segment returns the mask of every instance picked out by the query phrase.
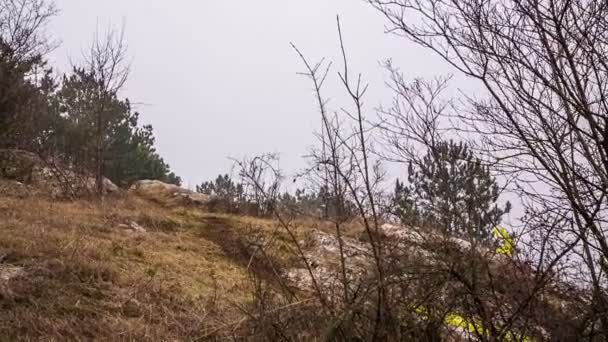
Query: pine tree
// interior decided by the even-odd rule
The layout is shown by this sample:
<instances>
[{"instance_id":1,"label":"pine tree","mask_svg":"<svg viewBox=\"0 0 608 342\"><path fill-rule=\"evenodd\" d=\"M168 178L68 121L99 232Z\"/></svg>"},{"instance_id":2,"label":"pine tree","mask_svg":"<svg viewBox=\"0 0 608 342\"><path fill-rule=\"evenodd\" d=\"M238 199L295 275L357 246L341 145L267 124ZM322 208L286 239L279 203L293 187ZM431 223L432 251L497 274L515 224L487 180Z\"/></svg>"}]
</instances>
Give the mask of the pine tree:
<instances>
[{"instance_id":1,"label":"pine tree","mask_svg":"<svg viewBox=\"0 0 608 342\"><path fill-rule=\"evenodd\" d=\"M51 70L39 56L35 56L24 59L16 57L10 46L5 45L0 36L0 148L13 148L26 149L32 151L38 150L41 136L49 119L48 112L47 92L51 92L54 85L49 77ZM32 77L35 73L36 77Z\"/></svg>"},{"instance_id":2,"label":"pine tree","mask_svg":"<svg viewBox=\"0 0 608 342\"><path fill-rule=\"evenodd\" d=\"M134 112L128 99L123 100L115 96L98 96L99 87L95 78L82 69L74 69L73 74L64 78L60 89L55 96L59 113L53 125L54 139L54 146L63 159L80 171L94 174L97 162L96 148L98 142L93 138L96 134L96 108L101 107L96 102L101 98L107 101L103 124L105 133L102 141L104 152L104 176L121 186L127 186L140 179L154 179L179 185L182 180L170 171L170 167L156 151L152 125L139 126L139 112Z\"/></svg>"},{"instance_id":3,"label":"pine tree","mask_svg":"<svg viewBox=\"0 0 608 342\"><path fill-rule=\"evenodd\" d=\"M16 148L39 152L48 132L45 126L49 120L48 105L46 93L52 91L53 85L49 76L51 71L46 62L45 57L50 50L49 41L46 34L46 29L49 22L57 13L53 1L40 0L30 1L14 1L0 0L0 148Z\"/></svg>"},{"instance_id":4,"label":"pine tree","mask_svg":"<svg viewBox=\"0 0 608 342\"><path fill-rule=\"evenodd\" d=\"M500 191L495 179L491 174L487 166L482 165L481 161L466 144L451 141L440 143L423 158L420 163L410 163L408 167L408 185L397 180L394 198L395 213L400 217L404 224L426 227L438 229L447 234L468 237L478 240L484 240L490 237L492 228L501 222L502 216L510 211L511 206L508 201L504 207L500 207L497 203Z\"/></svg>"},{"instance_id":5,"label":"pine tree","mask_svg":"<svg viewBox=\"0 0 608 342\"><path fill-rule=\"evenodd\" d=\"M211 206L213 210L231 213L238 213L245 206L244 197L245 195L243 186L233 181L231 177L227 174L223 175L219 175L214 181L207 181L196 187L197 192L212 196L213 196L214 200Z\"/></svg>"}]
</instances>

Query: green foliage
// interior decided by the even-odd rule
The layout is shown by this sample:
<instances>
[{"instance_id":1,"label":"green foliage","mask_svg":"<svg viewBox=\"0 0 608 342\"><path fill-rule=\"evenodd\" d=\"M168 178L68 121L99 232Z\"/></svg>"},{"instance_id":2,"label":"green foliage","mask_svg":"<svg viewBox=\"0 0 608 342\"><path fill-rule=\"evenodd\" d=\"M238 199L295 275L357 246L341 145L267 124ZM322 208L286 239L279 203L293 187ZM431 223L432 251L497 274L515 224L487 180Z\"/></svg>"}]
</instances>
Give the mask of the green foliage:
<instances>
[{"instance_id":1,"label":"green foliage","mask_svg":"<svg viewBox=\"0 0 608 342\"><path fill-rule=\"evenodd\" d=\"M140 179L155 179L179 185L182 180L170 171L169 165L156 153L152 127L148 125L142 127L138 126L139 113L133 112L129 101L120 99L115 95L102 92L103 87L94 75L81 68L74 68L71 75L63 77L59 85L55 84L52 73L40 56L36 55L20 58L0 39L0 148L14 148L27 150L58 159L80 172L94 172L96 115L101 107L103 111L103 119L102 124L106 132L103 138L105 152L104 175L117 184L124 186Z\"/></svg>"},{"instance_id":2,"label":"green foliage","mask_svg":"<svg viewBox=\"0 0 608 342\"><path fill-rule=\"evenodd\" d=\"M306 189L297 189L293 195L287 192L280 196L279 201L280 207L290 213L298 216L323 217L325 213L325 197L318 192L310 191L306 191Z\"/></svg>"},{"instance_id":3,"label":"green foliage","mask_svg":"<svg viewBox=\"0 0 608 342\"><path fill-rule=\"evenodd\" d=\"M34 152L47 159L62 163L74 171L96 176L97 182L101 188L101 176L106 176L119 185L127 185L138 179L156 179L177 184L181 182L155 150L151 126L138 127L138 113L132 112L129 101L118 98L116 93L120 83L111 81L122 71L117 70L122 50L98 42L92 52L86 68L74 68L71 74L63 77L59 85L55 84L54 77L44 58L51 48L45 33L45 25L57 12L51 0L29 1L6 1L0 4L0 104L0 148L19 149Z\"/></svg>"},{"instance_id":4,"label":"green foliage","mask_svg":"<svg viewBox=\"0 0 608 342\"><path fill-rule=\"evenodd\" d=\"M58 13L52 1L41 0L23 1L0 1L0 148L26 150L37 154L45 159L61 163L78 172L93 174L103 171L104 175L120 185L127 185L136 180L146 178L179 184L181 180L169 170L168 166L155 150L151 126L138 127L138 113L132 112L129 101L120 99L115 94L116 90L108 86L105 73L113 73L117 70L102 70L104 65L117 66L108 60L109 54L103 54L105 47L108 53L114 47L97 45L98 66L85 68L74 68L70 76L64 76L57 85L55 77L46 62L45 55L51 51L53 44L47 36L47 23ZM101 157L105 158L99 163L94 162ZM111 51L117 53L114 58L120 57L117 51Z\"/></svg>"},{"instance_id":5,"label":"green foliage","mask_svg":"<svg viewBox=\"0 0 608 342\"><path fill-rule=\"evenodd\" d=\"M227 174L224 175L219 175L214 181L210 181L204 182L199 186L197 186L197 192L218 197L233 199L237 199L243 196L243 186L234 182L231 177Z\"/></svg>"},{"instance_id":6,"label":"green foliage","mask_svg":"<svg viewBox=\"0 0 608 342\"><path fill-rule=\"evenodd\" d=\"M491 229L501 221L503 214L509 213L511 205L507 202L504 208L499 207L497 203L500 192L495 178L491 176L489 169L483 165L466 144L449 141L438 144L434 150L430 150L419 164L410 163L408 167L408 185L397 180L395 188L394 200L395 212L405 224L439 229L445 233L460 236L465 236L480 240L490 237Z\"/></svg>"},{"instance_id":7,"label":"green foliage","mask_svg":"<svg viewBox=\"0 0 608 342\"><path fill-rule=\"evenodd\" d=\"M152 126L146 125L141 128L137 126L138 113L133 113L128 120L116 133L116 138L110 145L108 149L108 154L111 158L106 169L106 176L120 185L127 185L141 179L155 179L172 184L181 185L181 179L170 171L170 167L156 151L154 145L155 139L153 136L153 131Z\"/></svg>"},{"instance_id":8,"label":"green foliage","mask_svg":"<svg viewBox=\"0 0 608 342\"><path fill-rule=\"evenodd\" d=\"M334 193L324 186L320 186L317 191L302 189L296 189L295 194L291 195L286 192L281 199L283 206L289 208L294 213L300 216L315 217L321 219L334 219L343 220L354 217L356 208L354 204L344 198L335 196Z\"/></svg>"},{"instance_id":9,"label":"green foliage","mask_svg":"<svg viewBox=\"0 0 608 342\"><path fill-rule=\"evenodd\" d=\"M245 200L244 187L240 184L236 184L228 174L220 175L213 181L207 181L196 187L197 192L212 196L213 199L209 206L212 210L217 211L231 213L240 213L246 205Z\"/></svg>"},{"instance_id":10,"label":"green foliage","mask_svg":"<svg viewBox=\"0 0 608 342\"><path fill-rule=\"evenodd\" d=\"M139 113L133 112L129 100L121 100L117 96L108 94L100 97L99 92L101 87L94 76L82 69L75 68L72 75L64 77L60 88L54 96L54 107L58 112L53 123L53 144L54 152L71 165L84 171L92 171L95 164L95 131L97 127L96 111L103 107L103 122L104 130L103 143L105 152L104 175L118 185L126 186L140 179L155 179L179 185L182 180L171 172L169 166L157 153L154 144L153 128L149 125L139 127Z\"/></svg>"},{"instance_id":11,"label":"green foliage","mask_svg":"<svg viewBox=\"0 0 608 342\"><path fill-rule=\"evenodd\" d=\"M47 94L52 91L54 84L51 77L51 70L47 68L45 63L39 55L28 56L19 56L11 47L4 43L0 36L0 148L18 148L34 151L39 149L49 121L48 102Z\"/></svg>"},{"instance_id":12,"label":"green foliage","mask_svg":"<svg viewBox=\"0 0 608 342\"><path fill-rule=\"evenodd\" d=\"M128 104L121 101L114 96L102 97L100 93L101 86L93 75L82 69L75 68L71 75L63 77L61 87L56 94L57 108L59 112L56 122L56 151L68 162L86 170L93 170L96 147L94 138L97 126L96 115L100 108L104 108L102 125L108 126L108 134L104 138L105 146L109 145L110 140L114 140L116 132L112 128L120 127L125 118L123 114L129 111Z\"/></svg>"},{"instance_id":13,"label":"green foliage","mask_svg":"<svg viewBox=\"0 0 608 342\"><path fill-rule=\"evenodd\" d=\"M266 199L262 202L258 203L254 195L247 192L247 188L242 184L235 181L227 174L223 175L218 175L216 179L212 181L206 181L196 187L197 192L211 196L212 200L208 206L213 211L257 216L264 211L259 206L267 206ZM313 217L323 219L330 217L336 217L337 213L335 199L325 187L321 187L318 191L308 191L304 189L296 189L294 193L285 192L270 200L275 202L277 209L284 211L290 215L305 217ZM345 217L352 217L354 212L354 204L348 202L343 211Z\"/></svg>"}]
</instances>

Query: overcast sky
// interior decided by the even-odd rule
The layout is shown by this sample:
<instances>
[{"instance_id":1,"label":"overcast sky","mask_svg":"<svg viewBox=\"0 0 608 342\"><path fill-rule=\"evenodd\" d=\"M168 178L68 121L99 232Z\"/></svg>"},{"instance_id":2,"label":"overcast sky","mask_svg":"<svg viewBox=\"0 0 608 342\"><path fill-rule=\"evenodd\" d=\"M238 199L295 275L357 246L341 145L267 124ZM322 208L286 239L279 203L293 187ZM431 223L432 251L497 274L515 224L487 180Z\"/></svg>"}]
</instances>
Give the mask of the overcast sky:
<instances>
[{"instance_id":1,"label":"overcast sky","mask_svg":"<svg viewBox=\"0 0 608 342\"><path fill-rule=\"evenodd\" d=\"M50 57L58 72L69 72L71 62L81 61L82 52L91 42L98 27L103 31L110 25L120 27L124 21L132 64L132 72L123 95L131 99L141 114L141 122L153 124L160 153L189 187L228 171L232 163L228 158L270 152L281 152L282 166L292 173L305 165L301 158L314 141L313 132L319 125L319 119L309 81L295 73L302 70L300 61L288 43L292 41L312 60L327 57L339 63L336 15L340 15L352 68L363 73L371 88L367 103L368 115L373 115L373 107L390 100L390 93L384 85L385 75L378 62L391 57L409 77L430 76L447 73L451 70L431 54L397 37L385 34L383 17L362 0L203 0L177 1L155 0L56 0L60 13L52 24L52 35L62 43ZM328 83L327 96L332 98L331 107L338 108L343 105L334 68L333 82Z\"/></svg>"}]
</instances>

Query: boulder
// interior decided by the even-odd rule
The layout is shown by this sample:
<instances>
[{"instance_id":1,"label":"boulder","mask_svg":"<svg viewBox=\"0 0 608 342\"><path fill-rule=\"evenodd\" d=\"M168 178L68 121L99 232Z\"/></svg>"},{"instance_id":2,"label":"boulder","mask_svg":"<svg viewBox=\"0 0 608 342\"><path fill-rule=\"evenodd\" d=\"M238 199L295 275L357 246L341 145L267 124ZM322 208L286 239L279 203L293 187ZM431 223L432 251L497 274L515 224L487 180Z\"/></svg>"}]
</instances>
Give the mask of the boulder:
<instances>
[{"instance_id":1,"label":"boulder","mask_svg":"<svg viewBox=\"0 0 608 342\"><path fill-rule=\"evenodd\" d=\"M130 189L131 191L140 192L177 192L178 189L180 189L177 185L165 183L157 180L139 180L132 185Z\"/></svg>"},{"instance_id":2,"label":"boulder","mask_svg":"<svg viewBox=\"0 0 608 342\"><path fill-rule=\"evenodd\" d=\"M0 178L18 182L29 185L48 193L53 197L57 198L76 197L90 195L96 193L96 179L89 174L78 173L71 169L62 165L58 162L44 160L37 155L33 153L21 150L11 149L0 149ZM104 177L103 182L104 190L104 194L115 193L121 190L113 182Z\"/></svg>"},{"instance_id":3,"label":"boulder","mask_svg":"<svg viewBox=\"0 0 608 342\"><path fill-rule=\"evenodd\" d=\"M71 174L66 177L69 179L73 177L76 179L74 181L70 181L74 186L75 190L80 187L81 192L85 192L91 194L97 193L97 186L95 177L85 176L80 176L79 181L77 175ZM107 178L103 177L102 181L103 187L103 194L110 194L119 192L120 188Z\"/></svg>"},{"instance_id":4,"label":"boulder","mask_svg":"<svg viewBox=\"0 0 608 342\"><path fill-rule=\"evenodd\" d=\"M25 183L31 182L35 174L37 167L38 166L42 165L42 160L35 154L27 151L8 149L0 149L0 178L2 178Z\"/></svg>"},{"instance_id":5,"label":"boulder","mask_svg":"<svg viewBox=\"0 0 608 342\"><path fill-rule=\"evenodd\" d=\"M104 177L103 180L104 188L107 193L118 193L120 190L120 188L110 180L109 179Z\"/></svg>"},{"instance_id":6,"label":"boulder","mask_svg":"<svg viewBox=\"0 0 608 342\"><path fill-rule=\"evenodd\" d=\"M96 178L89 175L85 175L74 172L68 169L60 168L61 167L44 167L34 172L33 183L36 186L43 186L50 190L52 196L56 198L75 197L79 197L91 195L97 193L97 189ZM121 189L107 178L103 177L103 195L118 193Z\"/></svg>"},{"instance_id":7,"label":"boulder","mask_svg":"<svg viewBox=\"0 0 608 342\"><path fill-rule=\"evenodd\" d=\"M210 200L210 196L204 194L193 192L177 192L173 194L175 198L180 198L185 202L189 204L198 205L204 205L208 204Z\"/></svg>"},{"instance_id":8,"label":"boulder","mask_svg":"<svg viewBox=\"0 0 608 342\"><path fill-rule=\"evenodd\" d=\"M147 231L145 228L135 222L131 222L128 224L122 224L118 225L118 228L138 233L146 233Z\"/></svg>"},{"instance_id":9,"label":"boulder","mask_svg":"<svg viewBox=\"0 0 608 342\"><path fill-rule=\"evenodd\" d=\"M166 183L156 180L141 180L136 182L131 186L130 191L141 195L151 197L160 196L165 196L177 201L180 204L185 205L204 206L208 204L211 198L207 195L199 193L171 184Z\"/></svg>"}]
</instances>

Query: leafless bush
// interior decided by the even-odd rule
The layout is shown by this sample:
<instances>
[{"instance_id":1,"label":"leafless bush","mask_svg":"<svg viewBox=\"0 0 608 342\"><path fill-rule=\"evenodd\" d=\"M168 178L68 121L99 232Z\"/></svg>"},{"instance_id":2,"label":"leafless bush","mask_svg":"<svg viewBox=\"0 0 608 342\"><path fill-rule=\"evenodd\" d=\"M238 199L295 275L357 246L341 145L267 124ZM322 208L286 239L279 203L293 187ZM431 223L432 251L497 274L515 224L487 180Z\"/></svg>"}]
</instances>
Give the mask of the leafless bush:
<instances>
[{"instance_id":1,"label":"leafless bush","mask_svg":"<svg viewBox=\"0 0 608 342\"><path fill-rule=\"evenodd\" d=\"M128 60L127 49L123 28L119 31L110 28L102 37L98 32L89 50L84 57L84 74L95 85L92 96L91 103L92 109L91 118L94 123L95 132L94 171L97 195L102 197L104 190L103 182L106 162L106 150L109 144L106 137L112 109L112 102L126 83L130 72L130 65Z\"/></svg>"},{"instance_id":2,"label":"leafless bush","mask_svg":"<svg viewBox=\"0 0 608 342\"><path fill-rule=\"evenodd\" d=\"M331 71L331 63L310 64L298 48L293 47L304 63L305 70L302 74L311 80L321 116L322 130L318 135L320 147L310 153L311 166L306 174L330 190L336 208L342 208L347 201L354 203L358 221L364 232L360 243L365 262L361 264L349 250L353 241L344 236L347 218L338 210L332 215L323 215L332 224L338 262L329 282L319 273L317 261L311 258L297 232L298 223L275 206L268 207L280 226L287 233L294 250L310 279L312 306L323 320L310 320L311 325L280 325L270 312L298 301L282 301L263 291L254 296L264 303L251 317L262 323L267 338L311 338L310 330L314 328L321 332L315 337L324 339L411 340L465 339L472 338L483 341L511 339L524 340L588 335L594 328L593 318L582 319L562 311L564 306L575 306L585 301L584 290L563 291L564 279L555 273L564 257L573 247L558 250L548 247L556 242L541 234L541 246L535 250L523 240L512 257L498 254L493 246L477 243L474 239L464 240L427 231L418 233L418 242L387 234L382 226L391 216L379 205L383 197L381 189L383 174L379 163L369 151L374 129L379 129L389 146L384 156L395 161L418 161L420 148L434 148L444 135L442 125L452 104L441 97L448 79L439 78L432 81L417 80L409 84L395 68L388 64L396 97L394 106L380 111L381 122L373 126L366 117L363 99L367 89L359 75L354 79L348 67L348 61L341 30L338 24L344 68L337 74L352 102L352 109L343 108L337 113L330 113L322 93L324 83ZM242 175L249 179L261 197L276 198L276 182L260 181L259 173L247 163L241 163ZM561 222L544 219L544 231L539 223L529 219L529 225L536 225L535 232L554 232ZM269 166L270 174L280 178L280 170ZM452 325L445 322L460 320L460 331ZM545 257L537 265L539 254Z\"/></svg>"},{"instance_id":3,"label":"leafless bush","mask_svg":"<svg viewBox=\"0 0 608 342\"><path fill-rule=\"evenodd\" d=\"M39 58L47 54L53 47L46 35L45 29L50 19L58 13L52 1L42 0L2 0L0 3L0 53L5 56L10 56L15 62L20 63Z\"/></svg>"},{"instance_id":4,"label":"leafless bush","mask_svg":"<svg viewBox=\"0 0 608 342\"><path fill-rule=\"evenodd\" d=\"M279 158L277 154L265 154L263 155L244 159L236 162L242 182L243 190L243 207L242 212L259 217L267 217L271 216L273 212L277 210L278 201L280 194L280 186L283 179L278 166Z\"/></svg>"},{"instance_id":5,"label":"leafless bush","mask_svg":"<svg viewBox=\"0 0 608 342\"><path fill-rule=\"evenodd\" d=\"M52 1L40 0L1 0L0 5L0 145L5 148L19 148L33 150L37 146L39 135L45 124L46 100L38 90L46 86L42 80L46 79L47 73L44 58L54 46L47 35L46 28L50 20L57 12Z\"/></svg>"},{"instance_id":6,"label":"leafless bush","mask_svg":"<svg viewBox=\"0 0 608 342\"><path fill-rule=\"evenodd\" d=\"M581 337L606 339L608 329L605 260L608 255L608 244L605 236L606 224L607 135L606 90L608 70L606 63L607 7L605 3L593 1L448 1L444 2L413 0L385 1L368 1L385 16L389 24L388 31L403 36L437 54L457 70L482 85L488 94L487 98L469 98L467 110L457 115L470 132L482 138L479 148L487 153L497 169L512 179L513 188L523 199L526 207L525 230L530 236L528 247L534 252L535 268L542 274L548 274L559 269L559 277L579 287L591 289L594 295L587 312L594 322L581 332ZM582 264L586 267L586 277L578 277Z\"/></svg>"}]
</instances>

